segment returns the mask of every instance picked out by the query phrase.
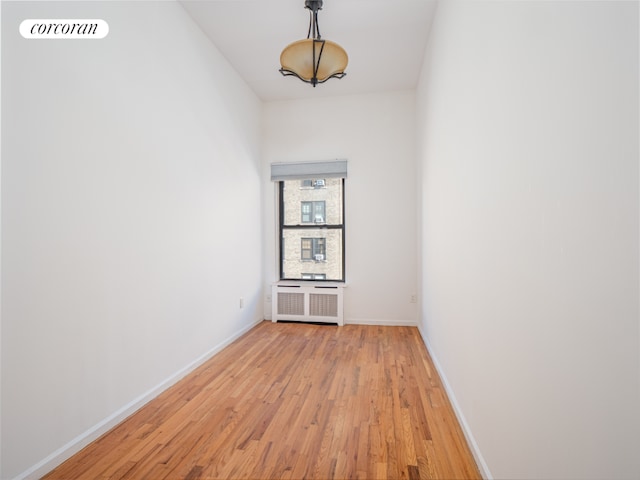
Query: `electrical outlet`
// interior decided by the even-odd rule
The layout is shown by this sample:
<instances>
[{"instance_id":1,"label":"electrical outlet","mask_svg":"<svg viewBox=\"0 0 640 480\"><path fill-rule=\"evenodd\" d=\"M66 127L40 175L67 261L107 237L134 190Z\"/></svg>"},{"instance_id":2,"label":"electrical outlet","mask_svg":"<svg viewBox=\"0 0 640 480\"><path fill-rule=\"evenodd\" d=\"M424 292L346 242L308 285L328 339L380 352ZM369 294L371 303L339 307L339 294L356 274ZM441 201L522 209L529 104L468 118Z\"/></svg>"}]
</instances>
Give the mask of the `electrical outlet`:
<instances>
[{"instance_id":1,"label":"electrical outlet","mask_svg":"<svg viewBox=\"0 0 640 480\"><path fill-rule=\"evenodd\" d=\"M416 294L412 294L410 297L410 302L413 303L417 303L417 296Z\"/></svg>"},{"instance_id":2,"label":"electrical outlet","mask_svg":"<svg viewBox=\"0 0 640 480\"><path fill-rule=\"evenodd\" d=\"M271 303L272 299L271 293L270 295L269 293L266 297L266 301L269 303Z\"/></svg>"}]
</instances>

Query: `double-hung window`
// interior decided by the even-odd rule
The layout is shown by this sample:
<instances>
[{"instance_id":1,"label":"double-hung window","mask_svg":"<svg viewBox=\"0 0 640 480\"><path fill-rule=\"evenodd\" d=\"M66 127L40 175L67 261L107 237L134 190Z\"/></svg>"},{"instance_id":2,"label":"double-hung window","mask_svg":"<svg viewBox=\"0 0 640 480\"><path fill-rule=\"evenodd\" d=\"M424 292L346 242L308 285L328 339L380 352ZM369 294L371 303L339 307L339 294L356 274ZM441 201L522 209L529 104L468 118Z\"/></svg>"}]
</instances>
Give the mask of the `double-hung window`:
<instances>
[{"instance_id":1,"label":"double-hung window","mask_svg":"<svg viewBox=\"0 0 640 480\"><path fill-rule=\"evenodd\" d=\"M278 186L278 198L280 273L280 280L301 280L344 281L345 257L344 187L346 175L346 161L300 163L290 164L272 164L272 180L276 181Z\"/></svg>"}]
</instances>

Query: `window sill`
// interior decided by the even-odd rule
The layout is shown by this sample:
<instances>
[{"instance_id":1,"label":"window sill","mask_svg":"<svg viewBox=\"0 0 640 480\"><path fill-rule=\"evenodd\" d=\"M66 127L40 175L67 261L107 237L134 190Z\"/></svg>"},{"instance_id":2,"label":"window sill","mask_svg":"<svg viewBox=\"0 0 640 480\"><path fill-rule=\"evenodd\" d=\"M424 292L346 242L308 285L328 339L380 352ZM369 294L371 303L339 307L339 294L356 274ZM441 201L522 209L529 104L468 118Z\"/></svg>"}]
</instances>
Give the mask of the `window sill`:
<instances>
[{"instance_id":1,"label":"window sill","mask_svg":"<svg viewBox=\"0 0 640 480\"><path fill-rule=\"evenodd\" d=\"M284 287L301 287L305 286L324 287L336 287L343 288L347 286L346 282L337 280L336 281L318 280L281 280L273 283L273 285Z\"/></svg>"}]
</instances>

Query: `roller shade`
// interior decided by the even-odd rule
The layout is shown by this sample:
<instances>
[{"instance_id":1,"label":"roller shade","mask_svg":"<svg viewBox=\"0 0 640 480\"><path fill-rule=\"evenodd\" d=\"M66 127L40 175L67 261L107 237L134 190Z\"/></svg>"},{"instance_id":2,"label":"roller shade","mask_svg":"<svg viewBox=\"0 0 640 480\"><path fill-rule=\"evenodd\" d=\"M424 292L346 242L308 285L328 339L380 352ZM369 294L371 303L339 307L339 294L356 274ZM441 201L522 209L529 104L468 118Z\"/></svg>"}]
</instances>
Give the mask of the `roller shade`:
<instances>
[{"instance_id":1,"label":"roller shade","mask_svg":"<svg viewBox=\"0 0 640 480\"><path fill-rule=\"evenodd\" d=\"M271 163L271 181L278 181L315 178L347 178L347 160L335 160L331 161L311 162L285 163Z\"/></svg>"}]
</instances>

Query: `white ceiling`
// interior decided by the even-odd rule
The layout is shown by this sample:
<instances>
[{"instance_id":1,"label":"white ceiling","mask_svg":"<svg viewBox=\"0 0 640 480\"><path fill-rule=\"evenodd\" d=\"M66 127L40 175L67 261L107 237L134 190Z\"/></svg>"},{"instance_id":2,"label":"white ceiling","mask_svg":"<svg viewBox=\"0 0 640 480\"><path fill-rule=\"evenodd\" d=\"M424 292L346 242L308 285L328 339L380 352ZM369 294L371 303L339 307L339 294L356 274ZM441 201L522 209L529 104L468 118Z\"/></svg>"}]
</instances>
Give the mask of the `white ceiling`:
<instances>
[{"instance_id":1,"label":"white ceiling","mask_svg":"<svg viewBox=\"0 0 640 480\"><path fill-rule=\"evenodd\" d=\"M416 86L429 31L436 6L436 0L324 0L324 5L317 18L322 37L340 44L349 54L347 74L342 80L332 79L314 88L293 77L283 77L279 72L279 57L282 50L289 43L306 37L310 13L304 6L304 0L181 0L181 4L258 96L264 101L410 89Z\"/></svg>"}]
</instances>

